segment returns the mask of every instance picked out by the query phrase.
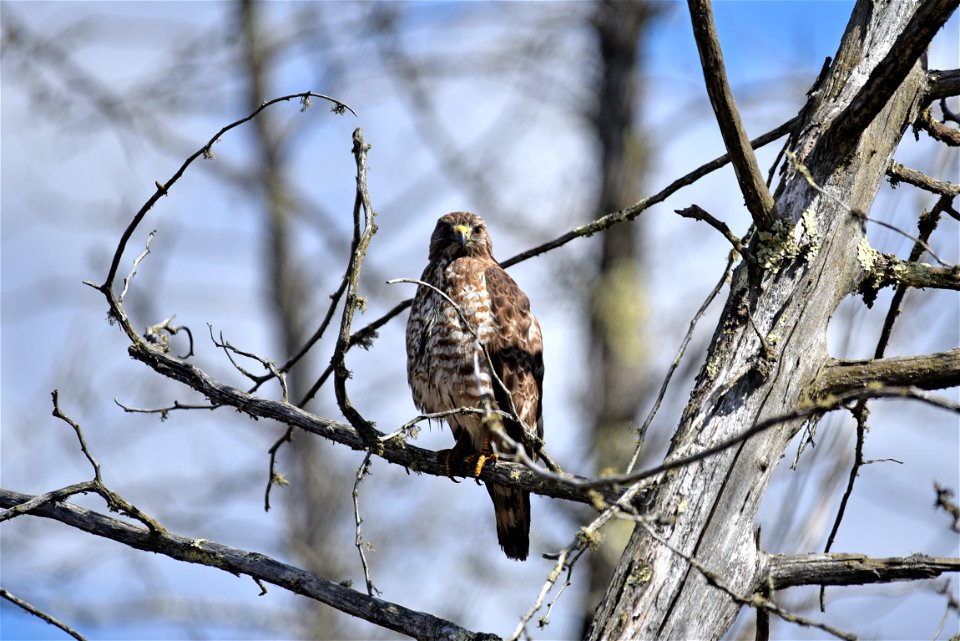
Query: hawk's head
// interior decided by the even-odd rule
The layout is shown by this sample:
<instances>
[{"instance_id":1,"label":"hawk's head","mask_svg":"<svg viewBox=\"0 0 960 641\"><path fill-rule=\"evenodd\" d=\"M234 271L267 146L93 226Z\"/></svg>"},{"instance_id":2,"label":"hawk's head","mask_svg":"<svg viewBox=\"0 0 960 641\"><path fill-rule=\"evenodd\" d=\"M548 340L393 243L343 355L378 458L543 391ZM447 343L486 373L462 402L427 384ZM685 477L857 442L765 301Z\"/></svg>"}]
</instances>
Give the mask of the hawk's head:
<instances>
[{"instance_id":1,"label":"hawk's head","mask_svg":"<svg viewBox=\"0 0 960 641\"><path fill-rule=\"evenodd\" d=\"M488 234L485 222L477 215L466 212L454 212L442 216L438 221L431 238L429 254L429 261L434 261L444 259L450 260L463 256L492 257L492 243Z\"/></svg>"}]
</instances>

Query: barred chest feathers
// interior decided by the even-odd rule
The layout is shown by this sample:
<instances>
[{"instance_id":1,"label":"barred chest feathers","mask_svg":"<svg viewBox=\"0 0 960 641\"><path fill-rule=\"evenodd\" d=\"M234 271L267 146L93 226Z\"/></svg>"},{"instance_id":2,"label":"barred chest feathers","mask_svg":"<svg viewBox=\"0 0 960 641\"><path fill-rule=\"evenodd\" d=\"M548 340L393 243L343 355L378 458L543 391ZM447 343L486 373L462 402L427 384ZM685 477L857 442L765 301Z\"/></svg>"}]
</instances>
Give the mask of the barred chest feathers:
<instances>
[{"instance_id":1,"label":"barred chest feathers","mask_svg":"<svg viewBox=\"0 0 960 641\"><path fill-rule=\"evenodd\" d=\"M440 261L427 267L421 279L425 282L434 283L457 304L471 327L466 326L457 310L432 289L422 286L418 289L411 311L412 322L407 326L408 376L415 403L420 410L429 413L464 407L476 407L484 395L492 395L492 381L483 351L470 328L475 330L482 344L486 344L496 332L485 276L489 261L465 255L452 261Z\"/></svg>"}]
</instances>

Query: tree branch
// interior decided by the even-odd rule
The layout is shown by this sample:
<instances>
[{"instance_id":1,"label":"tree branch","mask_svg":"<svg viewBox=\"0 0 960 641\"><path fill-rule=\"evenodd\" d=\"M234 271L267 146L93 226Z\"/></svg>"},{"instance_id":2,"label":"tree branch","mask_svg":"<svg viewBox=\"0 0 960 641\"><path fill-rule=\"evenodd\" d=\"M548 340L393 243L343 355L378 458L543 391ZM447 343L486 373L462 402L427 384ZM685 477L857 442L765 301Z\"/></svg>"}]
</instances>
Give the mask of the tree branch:
<instances>
[{"instance_id":1,"label":"tree branch","mask_svg":"<svg viewBox=\"0 0 960 641\"><path fill-rule=\"evenodd\" d=\"M955 69L951 70L932 70L928 72L927 77L928 82L927 95L927 100L930 101L960 95L960 69Z\"/></svg>"},{"instance_id":2,"label":"tree branch","mask_svg":"<svg viewBox=\"0 0 960 641\"><path fill-rule=\"evenodd\" d=\"M914 13L885 56L875 67L847 108L834 119L821 141L825 145L838 144L855 145L861 134L880 112L903 82L934 36L946 22L957 6L957 0L926 0L919 3Z\"/></svg>"},{"instance_id":3,"label":"tree branch","mask_svg":"<svg viewBox=\"0 0 960 641\"><path fill-rule=\"evenodd\" d=\"M952 197L960 194L960 185L955 184L945 181L941 181L930 177L917 170L905 166L893 160L886 173L890 179L891 186L895 188L899 182L905 182L935 194Z\"/></svg>"},{"instance_id":4,"label":"tree branch","mask_svg":"<svg viewBox=\"0 0 960 641\"><path fill-rule=\"evenodd\" d=\"M914 123L915 130L920 129L926 130L932 138L949 146L960 146L960 130L951 127L935 118L932 113L932 110L928 107L921 112Z\"/></svg>"},{"instance_id":5,"label":"tree branch","mask_svg":"<svg viewBox=\"0 0 960 641\"><path fill-rule=\"evenodd\" d=\"M168 532L154 533L100 513L69 503L48 504L33 509L32 514L55 520L88 533L107 538L137 549L161 554L177 560L213 567L235 574L245 574L329 605L343 612L397 632L421 639L492 641L500 638L495 635L469 631L449 621L354 591L339 584L263 555L200 539L192 539ZM30 500L31 496L0 488L0 507L10 508Z\"/></svg>"},{"instance_id":6,"label":"tree branch","mask_svg":"<svg viewBox=\"0 0 960 641\"><path fill-rule=\"evenodd\" d=\"M78 641L88 641L80 633L58 619L34 606L28 602L7 591L6 589L0 588L0 597L8 600L27 612L60 629L71 636Z\"/></svg>"},{"instance_id":7,"label":"tree branch","mask_svg":"<svg viewBox=\"0 0 960 641\"><path fill-rule=\"evenodd\" d=\"M819 398L830 395L841 395L853 390L864 389L876 385L897 386L908 385L927 390L940 389L960 385L960 348L945 352L919 356L913 356L854 361L830 360L812 384L812 397Z\"/></svg>"},{"instance_id":8,"label":"tree branch","mask_svg":"<svg viewBox=\"0 0 960 641\"><path fill-rule=\"evenodd\" d=\"M197 367L152 347L141 340L132 344L127 350L134 359L144 363L160 374L185 384L217 404L233 407L253 417L272 419L342 444L359 451L367 451L369 447L354 428L348 424L317 416L289 403L259 397L219 382ZM594 502L595 496L584 487L575 486L575 483L588 480L571 475L572 482L543 477L521 464L498 461L492 466L484 466L479 479L527 490L537 494L589 504ZM432 451L414 446L399 436L378 442L374 449L375 454L388 461L405 467L412 471L444 477L448 476L444 459ZM600 493L606 501L615 501L619 493L607 490Z\"/></svg>"},{"instance_id":9,"label":"tree branch","mask_svg":"<svg viewBox=\"0 0 960 641\"><path fill-rule=\"evenodd\" d=\"M960 558L932 557L920 554L914 554L907 557L873 558L859 554L832 553L827 554L777 555L765 555L763 568L759 574L761 582L775 590L804 585L848 585L929 579L936 577L945 572L960 572Z\"/></svg>"},{"instance_id":10,"label":"tree branch","mask_svg":"<svg viewBox=\"0 0 960 641\"><path fill-rule=\"evenodd\" d=\"M722 53L714 23L710 0L687 0L707 90L725 146L729 154L748 209L758 229L769 230L773 225L775 217L773 199L767 187L741 121L726 74Z\"/></svg>"},{"instance_id":11,"label":"tree branch","mask_svg":"<svg viewBox=\"0 0 960 641\"><path fill-rule=\"evenodd\" d=\"M347 284L346 295L338 338L331 361L334 368L335 386L335 395L339 408L369 446L374 445L381 434L353 407L346 390L346 381L350 374L346 367L345 358L350 343L352 319L357 309L365 306L365 301L357 294L361 265L373 236L376 232L375 215L366 186L367 156L370 146L365 142L361 129L357 128L353 133L353 153L357 167L356 188L356 195L353 213L353 224L354 230L349 263L345 280ZM364 214L363 222L361 230L361 208ZM305 398L300 405L307 403Z\"/></svg>"}]
</instances>

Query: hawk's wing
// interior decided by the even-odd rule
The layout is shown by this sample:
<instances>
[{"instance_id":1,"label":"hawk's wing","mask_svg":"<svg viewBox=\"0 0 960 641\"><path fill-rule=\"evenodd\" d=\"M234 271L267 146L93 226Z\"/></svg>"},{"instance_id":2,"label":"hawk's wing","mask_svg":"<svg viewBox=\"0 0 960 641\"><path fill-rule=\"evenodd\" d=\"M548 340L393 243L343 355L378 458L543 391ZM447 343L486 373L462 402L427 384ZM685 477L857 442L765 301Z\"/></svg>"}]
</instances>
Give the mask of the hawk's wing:
<instances>
[{"instance_id":1,"label":"hawk's wing","mask_svg":"<svg viewBox=\"0 0 960 641\"><path fill-rule=\"evenodd\" d=\"M511 394L517 415L541 439L543 434L542 415L542 384L544 372L542 339L539 324L530 309L529 299L514 281L497 263L486 270L485 278L497 331L487 345L493 368ZM502 411L511 412L510 400L500 385L494 382L495 401ZM516 421L504 420L505 430L510 437L519 443L525 442L521 427Z\"/></svg>"}]
</instances>

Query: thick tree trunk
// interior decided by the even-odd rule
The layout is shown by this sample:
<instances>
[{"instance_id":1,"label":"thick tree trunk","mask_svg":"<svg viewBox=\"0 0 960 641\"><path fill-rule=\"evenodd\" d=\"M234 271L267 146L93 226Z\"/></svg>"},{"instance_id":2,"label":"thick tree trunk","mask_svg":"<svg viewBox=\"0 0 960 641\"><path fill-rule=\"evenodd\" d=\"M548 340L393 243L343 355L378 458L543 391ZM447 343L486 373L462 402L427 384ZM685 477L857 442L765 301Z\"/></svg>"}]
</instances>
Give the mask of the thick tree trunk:
<instances>
[{"instance_id":1,"label":"thick tree trunk","mask_svg":"<svg viewBox=\"0 0 960 641\"><path fill-rule=\"evenodd\" d=\"M766 267L762 273L742 264L736 273L728 300L693 393L667 455L667 460L694 453L743 432L759 421L788 413L801 405L806 389L829 359L825 339L829 318L842 298L855 291L862 273L857 251L864 234L864 221L850 210L868 211L905 129L916 118L926 79L919 63L914 64L876 117L851 130L846 123L862 120L862 103L874 89L865 82L884 61L911 23L920 1L876 2L861 0L856 6L831 70L811 97L790 147L823 189L844 201L845 206L815 190L791 163L775 198L782 233L756 237L751 248ZM667 475L652 493L647 513L657 534L674 549L696 560L737 594L747 598L757 590L760 558L754 536L754 518L776 463L804 421L795 419L735 447ZM645 528L636 528L596 616L590 639L717 639L729 628L741 605L713 586L681 556L653 538Z\"/></svg>"}]
</instances>

